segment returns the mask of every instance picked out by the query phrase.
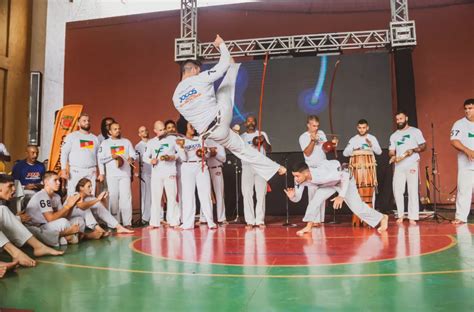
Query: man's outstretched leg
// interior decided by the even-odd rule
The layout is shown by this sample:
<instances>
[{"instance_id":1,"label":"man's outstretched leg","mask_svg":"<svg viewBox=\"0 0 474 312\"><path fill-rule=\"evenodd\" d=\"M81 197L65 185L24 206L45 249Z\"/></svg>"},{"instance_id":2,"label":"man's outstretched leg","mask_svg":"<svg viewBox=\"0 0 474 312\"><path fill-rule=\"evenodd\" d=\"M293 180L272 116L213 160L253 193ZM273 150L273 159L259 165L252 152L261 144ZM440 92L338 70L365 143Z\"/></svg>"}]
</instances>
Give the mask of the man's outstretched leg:
<instances>
[{"instance_id":1,"label":"man's outstretched leg","mask_svg":"<svg viewBox=\"0 0 474 312\"><path fill-rule=\"evenodd\" d=\"M219 88L216 94L217 104L219 108L220 116L220 123L211 133L209 137L226 148L243 161L249 163L257 173L267 181L277 172L281 175L286 174L286 169L246 144L238 134L230 130L230 124L232 119L235 93L235 85L240 65L233 63L229 68L224 79Z\"/></svg>"}]
</instances>

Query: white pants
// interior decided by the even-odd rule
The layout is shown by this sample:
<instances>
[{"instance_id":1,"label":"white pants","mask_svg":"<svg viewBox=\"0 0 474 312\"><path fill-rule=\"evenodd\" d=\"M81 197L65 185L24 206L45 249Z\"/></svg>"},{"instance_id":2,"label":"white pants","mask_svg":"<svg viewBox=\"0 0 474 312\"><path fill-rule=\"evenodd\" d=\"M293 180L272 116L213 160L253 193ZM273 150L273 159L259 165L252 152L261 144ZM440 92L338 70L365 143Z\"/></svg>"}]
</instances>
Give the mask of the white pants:
<instances>
[{"instance_id":1,"label":"white pants","mask_svg":"<svg viewBox=\"0 0 474 312\"><path fill-rule=\"evenodd\" d=\"M70 227L74 224L78 224L80 229L80 233L85 231L85 222L83 218L79 217L71 217L69 220L65 218L60 218L42 225L40 227L45 230L50 231L62 232Z\"/></svg>"},{"instance_id":2,"label":"white pants","mask_svg":"<svg viewBox=\"0 0 474 312\"><path fill-rule=\"evenodd\" d=\"M370 208L367 204L363 202L358 192L355 181L352 177L349 181L349 185L345 195L345 201L351 211L361 219L372 227L374 227L382 221L383 216L380 212ZM316 189L313 199L309 203L303 221L308 222L319 222L320 218L320 208L322 203L323 203L338 190L339 192L339 187L323 187Z\"/></svg>"},{"instance_id":3,"label":"white pants","mask_svg":"<svg viewBox=\"0 0 474 312\"><path fill-rule=\"evenodd\" d=\"M401 168L395 167L393 179L393 191L396 204L397 208L397 212L398 218L403 217L405 208L404 205L404 201L405 185L407 185L408 193L408 218L411 220L419 220L419 196L418 192L419 174L419 164L417 161L416 163L406 168Z\"/></svg>"},{"instance_id":4,"label":"white pants","mask_svg":"<svg viewBox=\"0 0 474 312\"><path fill-rule=\"evenodd\" d=\"M1 205L0 208L0 247L2 247L6 244L11 240L14 245L19 246L23 246L26 242L29 239L33 236L27 229L15 216L9 209L8 207Z\"/></svg>"},{"instance_id":5,"label":"white pants","mask_svg":"<svg viewBox=\"0 0 474 312\"><path fill-rule=\"evenodd\" d=\"M239 135L230 129L230 124L232 120L233 112L235 89L235 84L240 64L231 64L216 94L217 105L220 112L220 124L210 133L209 138L222 145L243 161L247 162L252 166L256 173L268 181L278 170L280 166L275 162L271 160L249 145L245 143Z\"/></svg>"},{"instance_id":6,"label":"white pants","mask_svg":"<svg viewBox=\"0 0 474 312\"><path fill-rule=\"evenodd\" d=\"M151 202L151 175L145 175L145 174L140 177L144 180L140 181L141 193L141 203L142 221L149 222L150 218Z\"/></svg>"},{"instance_id":7,"label":"white pants","mask_svg":"<svg viewBox=\"0 0 474 312\"><path fill-rule=\"evenodd\" d=\"M220 222L226 221L225 205L224 194L224 179L222 169L222 167L218 166L220 167L209 168L210 176L211 176L212 184L216 200L217 216L217 221Z\"/></svg>"},{"instance_id":8,"label":"white pants","mask_svg":"<svg viewBox=\"0 0 474 312\"><path fill-rule=\"evenodd\" d=\"M183 220L182 229L190 229L194 228L194 221L196 210L196 205L195 190L197 186L198 195L200 202L201 210L207 222L209 227L214 227L215 225L213 218L211 192L211 184L208 167L206 165L203 172L201 163L183 163L181 166L182 208L182 222Z\"/></svg>"},{"instance_id":9,"label":"white pants","mask_svg":"<svg viewBox=\"0 0 474 312\"><path fill-rule=\"evenodd\" d=\"M323 201L320 207L319 208L320 212L319 213L319 220L315 220L314 222L319 223L324 223L325 217L326 201ZM308 203L313 199L317 189L312 187L313 188L308 188Z\"/></svg>"},{"instance_id":10,"label":"white pants","mask_svg":"<svg viewBox=\"0 0 474 312\"><path fill-rule=\"evenodd\" d=\"M77 184L79 180L83 178L87 178L91 181L93 193L95 194L96 184L96 180L97 176L96 174L97 170L96 167L84 168L75 167L71 166L70 168L69 179L67 185L67 196L71 196L76 191L75 189Z\"/></svg>"},{"instance_id":11,"label":"white pants","mask_svg":"<svg viewBox=\"0 0 474 312\"><path fill-rule=\"evenodd\" d=\"M260 176L254 171L252 167L247 165L242 165L242 190L244 209L244 217L247 224L252 225L259 225L264 224L265 210L265 198L267 191L267 182ZM253 197L254 191L255 186L256 199L255 212L254 211L254 201Z\"/></svg>"},{"instance_id":12,"label":"white pants","mask_svg":"<svg viewBox=\"0 0 474 312\"><path fill-rule=\"evenodd\" d=\"M33 235L35 237L40 241L46 245L54 247L56 247L60 245L60 241L59 232L46 230L43 228L35 226L25 225L29 232L31 232Z\"/></svg>"},{"instance_id":13,"label":"white pants","mask_svg":"<svg viewBox=\"0 0 474 312\"><path fill-rule=\"evenodd\" d=\"M474 193L474 170L462 169L458 169L457 189L456 206L456 219L466 222L470 211L473 193Z\"/></svg>"},{"instance_id":14,"label":"white pants","mask_svg":"<svg viewBox=\"0 0 474 312\"><path fill-rule=\"evenodd\" d=\"M159 227L162 213L161 199L162 201L163 190L165 191L167 199L167 208L166 217L167 221L171 226L175 226L179 225L179 211L176 199L177 192L176 177L176 173L171 174L163 171L154 170L152 174L151 183L151 199L150 224L152 226Z\"/></svg>"},{"instance_id":15,"label":"white pants","mask_svg":"<svg viewBox=\"0 0 474 312\"><path fill-rule=\"evenodd\" d=\"M109 194L109 209L111 213L116 219L119 223L121 219L124 226L130 226L132 219L132 205L131 186L131 182L130 177L121 177L107 176L107 182Z\"/></svg>"},{"instance_id":16,"label":"white pants","mask_svg":"<svg viewBox=\"0 0 474 312\"><path fill-rule=\"evenodd\" d=\"M99 202L93 206L88 209L84 210L77 207L75 207L72 213L71 217L79 217L83 218L86 227L93 230L97 224L97 218L102 221L106 223L109 228L113 229L117 227L118 222L112 215L103 205L103 204Z\"/></svg>"}]
</instances>

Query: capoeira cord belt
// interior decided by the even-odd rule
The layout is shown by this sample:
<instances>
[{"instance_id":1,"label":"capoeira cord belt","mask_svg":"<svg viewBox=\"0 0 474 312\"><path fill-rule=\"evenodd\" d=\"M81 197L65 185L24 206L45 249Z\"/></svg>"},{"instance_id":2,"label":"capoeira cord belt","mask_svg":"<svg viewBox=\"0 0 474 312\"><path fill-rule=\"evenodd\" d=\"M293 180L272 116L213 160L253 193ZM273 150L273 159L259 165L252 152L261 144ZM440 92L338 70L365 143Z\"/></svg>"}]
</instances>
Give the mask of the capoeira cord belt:
<instances>
[{"instance_id":1,"label":"capoeira cord belt","mask_svg":"<svg viewBox=\"0 0 474 312\"><path fill-rule=\"evenodd\" d=\"M202 172L204 172L205 164L205 141L220 124L221 118L221 114L220 109L217 113L216 118L211 122L206 130L201 134L202 146L202 155L201 160Z\"/></svg>"}]
</instances>

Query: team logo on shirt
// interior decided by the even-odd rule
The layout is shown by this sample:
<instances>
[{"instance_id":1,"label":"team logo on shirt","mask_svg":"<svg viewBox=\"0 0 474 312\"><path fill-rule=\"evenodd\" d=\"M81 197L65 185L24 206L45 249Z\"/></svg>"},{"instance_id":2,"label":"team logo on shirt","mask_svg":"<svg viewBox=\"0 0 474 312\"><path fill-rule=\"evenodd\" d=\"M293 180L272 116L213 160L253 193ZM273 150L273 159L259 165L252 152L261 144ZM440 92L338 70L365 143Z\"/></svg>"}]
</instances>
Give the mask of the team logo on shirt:
<instances>
[{"instance_id":1,"label":"team logo on shirt","mask_svg":"<svg viewBox=\"0 0 474 312\"><path fill-rule=\"evenodd\" d=\"M368 144L364 143L363 145L362 143L361 149L369 149L370 148Z\"/></svg>"},{"instance_id":2,"label":"team logo on shirt","mask_svg":"<svg viewBox=\"0 0 474 312\"><path fill-rule=\"evenodd\" d=\"M80 140L80 148L91 149L95 148L94 147L94 142L89 140Z\"/></svg>"},{"instance_id":3,"label":"team logo on shirt","mask_svg":"<svg viewBox=\"0 0 474 312\"><path fill-rule=\"evenodd\" d=\"M396 142L397 144L397 146L402 145L404 144L407 139L410 139L410 134L405 134L407 135L403 135L402 139Z\"/></svg>"},{"instance_id":4,"label":"team logo on shirt","mask_svg":"<svg viewBox=\"0 0 474 312\"><path fill-rule=\"evenodd\" d=\"M474 133L470 133L469 131L468 136L468 138L474 138Z\"/></svg>"},{"instance_id":5,"label":"team logo on shirt","mask_svg":"<svg viewBox=\"0 0 474 312\"><path fill-rule=\"evenodd\" d=\"M183 95L179 97L180 103L180 107L181 107L193 100L201 96L201 94L197 92L197 91L194 87L193 89L189 91Z\"/></svg>"},{"instance_id":6,"label":"team logo on shirt","mask_svg":"<svg viewBox=\"0 0 474 312\"><path fill-rule=\"evenodd\" d=\"M163 151L168 148L169 148L169 144L167 143L163 144L162 143L159 149L155 149L155 151L156 155L158 155Z\"/></svg>"},{"instance_id":7,"label":"team logo on shirt","mask_svg":"<svg viewBox=\"0 0 474 312\"><path fill-rule=\"evenodd\" d=\"M63 116L60 122L60 125L63 130L68 130L72 127L74 119L74 116L70 116L67 115Z\"/></svg>"},{"instance_id":8,"label":"team logo on shirt","mask_svg":"<svg viewBox=\"0 0 474 312\"><path fill-rule=\"evenodd\" d=\"M124 146L112 146L110 147L111 151L111 154L114 155L123 155L125 154L125 150Z\"/></svg>"},{"instance_id":9,"label":"team logo on shirt","mask_svg":"<svg viewBox=\"0 0 474 312\"><path fill-rule=\"evenodd\" d=\"M40 178L40 172L28 172L25 178L26 180L30 180L34 179L35 180Z\"/></svg>"}]
</instances>

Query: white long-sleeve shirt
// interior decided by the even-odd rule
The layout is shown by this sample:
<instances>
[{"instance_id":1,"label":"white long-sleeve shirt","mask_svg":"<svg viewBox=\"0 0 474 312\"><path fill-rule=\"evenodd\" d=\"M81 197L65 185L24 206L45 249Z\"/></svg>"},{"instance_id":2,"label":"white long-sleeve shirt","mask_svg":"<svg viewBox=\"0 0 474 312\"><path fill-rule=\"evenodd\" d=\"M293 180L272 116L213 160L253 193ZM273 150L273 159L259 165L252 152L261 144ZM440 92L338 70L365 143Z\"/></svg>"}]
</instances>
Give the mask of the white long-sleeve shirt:
<instances>
[{"instance_id":1,"label":"white long-sleeve shirt","mask_svg":"<svg viewBox=\"0 0 474 312\"><path fill-rule=\"evenodd\" d=\"M315 187L317 188L334 187L335 189L341 197L345 197L349 184L350 174L346 171L341 169L339 161L335 160L325 160L320 163L317 168L309 168L312 177L311 181L309 181L299 184L295 181L295 196L289 199L294 202L299 202L301 199L303 193L304 187Z\"/></svg>"},{"instance_id":2,"label":"white long-sleeve shirt","mask_svg":"<svg viewBox=\"0 0 474 312\"><path fill-rule=\"evenodd\" d=\"M160 171L165 172L171 175L176 175L176 160L170 161L159 160L161 156L167 155L170 156L178 157L185 160L186 156L183 149L176 145L176 136L166 136L160 140L158 137L151 139L147 142L146 150L143 159L144 162L151 164L151 159L158 159L158 163L156 165L152 165L152 174L156 173Z\"/></svg>"},{"instance_id":3,"label":"white long-sleeve shirt","mask_svg":"<svg viewBox=\"0 0 474 312\"><path fill-rule=\"evenodd\" d=\"M68 162L70 166L82 168L89 168L97 166L97 154L99 146L98 139L93 133L85 134L79 131L74 131L66 136L63 144L61 148L61 155L60 159L61 163L61 169L65 169Z\"/></svg>"},{"instance_id":4,"label":"white long-sleeve shirt","mask_svg":"<svg viewBox=\"0 0 474 312\"><path fill-rule=\"evenodd\" d=\"M226 159L226 155L225 148L221 145L210 139L207 139L205 142L206 146L211 147L215 147L217 152L216 156L213 157L209 157L207 161L209 168L211 168L221 166L225 163Z\"/></svg>"},{"instance_id":5,"label":"white long-sleeve shirt","mask_svg":"<svg viewBox=\"0 0 474 312\"><path fill-rule=\"evenodd\" d=\"M184 118L191 123L198 133L203 133L216 116L218 111L214 87L214 82L220 79L226 72L230 65L230 54L225 44L224 42L219 46L221 55L219 61L214 67L195 76L189 77L181 81L177 86L173 96L173 102L175 107Z\"/></svg>"},{"instance_id":6,"label":"white long-sleeve shirt","mask_svg":"<svg viewBox=\"0 0 474 312\"><path fill-rule=\"evenodd\" d=\"M259 132L255 131L256 132L250 133L244 132L246 133L241 134L241 138L243 139L245 143L255 149L259 148L253 144L253 139L258 136L259 136ZM260 133L265 139L268 144L271 145L270 141L267 134L263 131L260 132ZM260 149L260 153L266 156L266 152L262 142ZM242 161L242 165L244 166L248 166L250 164L249 163Z\"/></svg>"},{"instance_id":7,"label":"white long-sleeve shirt","mask_svg":"<svg viewBox=\"0 0 474 312\"><path fill-rule=\"evenodd\" d=\"M358 134L354 136L349 140L349 141L343 152L344 157L348 157L352 156L354 150L369 150L373 151L374 154L378 155L382 154L382 150L376 137L370 134L366 134L365 136L361 136ZM370 147L366 140L367 139L371 142L372 146L373 147Z\"/></svg>"},{"instance_id":8,"label":"white long-sleeve shirt","mask_svg":"<svg viewBox=\"0 0 474 312\"><path fill-rule=\"evenodd\" d=\"M123 138L117 139L108 138L102 142L99 149L98 157L100 163L105 165L106 171L106 175L110 177L131 177L131 168L128 162L128 158L136 159L136 153L131 143L128 139ZM123 158L123 164L121 167L117 167L116 160L112 158L113 155L117 155Z\"/></svg>"}]
</instances>

